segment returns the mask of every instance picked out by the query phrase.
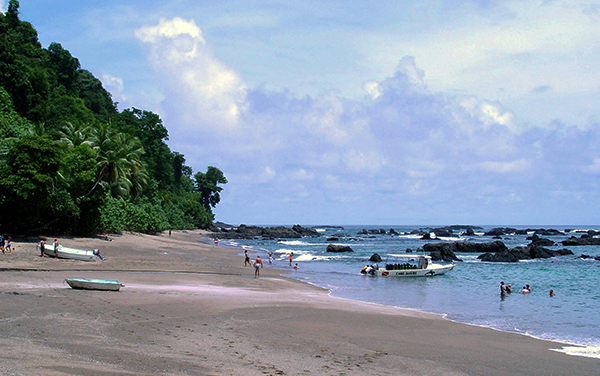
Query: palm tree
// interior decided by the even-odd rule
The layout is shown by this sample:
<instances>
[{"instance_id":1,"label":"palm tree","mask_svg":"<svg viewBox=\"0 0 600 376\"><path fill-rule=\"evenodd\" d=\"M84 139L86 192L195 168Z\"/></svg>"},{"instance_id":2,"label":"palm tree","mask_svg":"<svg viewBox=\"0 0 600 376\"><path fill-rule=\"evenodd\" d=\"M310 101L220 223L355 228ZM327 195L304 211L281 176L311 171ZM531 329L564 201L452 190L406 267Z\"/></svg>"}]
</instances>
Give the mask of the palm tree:
<instances>
[{"instance_id":1,"label":"palm tree","mask_svg":"<svg viewBox=\"0 0 600 376\"><path fill-rule=\"evenodd\" d=\"M143 147L139 139L132 135L127 133L120 132L114 128L108 123L95 128L86 143L89 144L96 153L98 170L96 183L90 192L101 182L105 182L109 184L111 192L114 196L120 196L122 197L132 195L136 196L141 194L147 183L148 176L141 157L144 152Z\"/></svg>"},{"instance_id":2,"label":"palm tree","mask_svg":"<svg viewBox=\"0 0 600 376\"><path fill-rule=\"evenodd\" d=\"M74 125L68 121L63 128L59 133L60 141L69 147L73 147L78 146L86 142L91 137L92 127L89 125L79 125L81 124Z\"/></svg>"}]
</instances>

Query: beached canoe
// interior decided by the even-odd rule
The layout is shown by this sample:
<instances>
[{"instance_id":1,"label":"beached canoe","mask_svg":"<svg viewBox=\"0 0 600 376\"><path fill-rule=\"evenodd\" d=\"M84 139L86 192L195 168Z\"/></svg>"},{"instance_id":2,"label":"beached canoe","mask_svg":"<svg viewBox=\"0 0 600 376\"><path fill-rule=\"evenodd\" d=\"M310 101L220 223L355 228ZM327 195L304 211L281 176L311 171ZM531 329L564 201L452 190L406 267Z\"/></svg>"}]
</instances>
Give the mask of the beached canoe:
<instances>
[{"instance_id":1,"label":"beached canoe","mask_svg":"<svg viewBox=\"0 0 600 376\"><path fill-rule=\"evenodd\" d=\"M118 291L123 285L115 280L85 279L87 278L69 278L64 280L71 288L76 289L96 290L111 291Z\"/></svg>"},{"instance_id":2,"label":"beached canoe","mask_svg":"<svg viewBox=\"0 0 600 376\"><path fill-rule=\"evenodd\" d=\"M95 251L86 250L82 250L71 248L63 247L62 245L58 245L57 250L55 250L53 245L45 245L43 253L51 257L56 257L64 259L72 259L84 261L95 261L100 257L93 252ZM38 243L37 248L39 252L40 246Z\"/></svg>"}]
</instances>

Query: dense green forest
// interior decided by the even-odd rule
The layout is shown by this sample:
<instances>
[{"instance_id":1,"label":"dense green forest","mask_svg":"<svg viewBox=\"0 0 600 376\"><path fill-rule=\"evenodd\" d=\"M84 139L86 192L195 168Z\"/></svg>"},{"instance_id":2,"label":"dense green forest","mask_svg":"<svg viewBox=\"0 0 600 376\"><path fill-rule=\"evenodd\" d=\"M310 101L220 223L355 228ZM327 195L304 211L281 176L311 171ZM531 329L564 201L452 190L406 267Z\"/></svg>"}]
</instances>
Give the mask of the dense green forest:
<instances>
[{"instance_id":1,"label":"dense green forest","mask_svg":"<svg viewBox=\"0 0 600 376\"><path fill-rule=\"evenodd\" d=\"M19 1L11 0L5 13L0 12L0 209L0 231L17 233L52 232L87 234L103 232L139 231L154 232L169 229L207 228L214 219L212 211L220 200L221 185L228 183L224 175L217 167L208 167L206 171L194 173L185 163L184 155L170 149L167 144L168 132L158 114L134 108L119 111L110 94L93 74L81 68L79 60L58 43L51 43L46 49L40 44L37 32L30 23L19 19Z\"/></svg>"}]
</instances>

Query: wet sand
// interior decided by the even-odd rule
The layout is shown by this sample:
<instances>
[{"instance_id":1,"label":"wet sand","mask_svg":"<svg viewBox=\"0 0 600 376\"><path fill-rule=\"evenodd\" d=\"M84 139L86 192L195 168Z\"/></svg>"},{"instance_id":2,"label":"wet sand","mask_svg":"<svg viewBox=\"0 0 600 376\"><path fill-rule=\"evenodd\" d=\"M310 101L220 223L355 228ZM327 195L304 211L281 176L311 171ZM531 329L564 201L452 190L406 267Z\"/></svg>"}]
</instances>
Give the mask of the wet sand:
<instances>
[{"instance_id":1,"label":"wet sand","mask_svg":"<svg viewBox=\"0 0 600 376\"><path fill-rule=\"evenodd\" d=\"M202 231L174 231L170 238L166 233L155 236L132 234L112 237L113 242L95 238L60 238L60 243L67 247L90 249L99 248L107 261L94 263L40 257L35 247L38 238L14 242L15 250L10 254L0 255L0 375L378 375L594 375L600 368L600 360L569 355L549 350L561 348L563 344L535 339L526 336L451 322L435 315L329 297L326 290L280 276L282 272L265 264L257 280L252 267L244 267L244 259L237 250L201 242ZM73 290L63 280L72 277L115 279L125 285L120 292Z\"/></svg>"}]
</instances>

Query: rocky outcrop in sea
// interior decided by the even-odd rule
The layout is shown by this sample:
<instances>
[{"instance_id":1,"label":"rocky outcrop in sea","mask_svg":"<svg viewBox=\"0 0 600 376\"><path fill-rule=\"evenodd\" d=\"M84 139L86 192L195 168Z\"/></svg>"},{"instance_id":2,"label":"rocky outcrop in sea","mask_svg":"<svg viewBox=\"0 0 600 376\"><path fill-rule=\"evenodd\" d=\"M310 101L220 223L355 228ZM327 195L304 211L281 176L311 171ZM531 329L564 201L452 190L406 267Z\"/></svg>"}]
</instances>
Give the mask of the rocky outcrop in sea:
<instances>
[{"instance_id":1,"label":"rocky outcrop in sea","mask_svg":"<svg viewBox=\"0 0 600 376\"><path fill-rule=\"evenodd\" d=\"M517 247L510 249L501 241L497 241L486 243L458 242L428 243L423 246L423 251L428 252L434 261L443 261L447 262L456 261L463 261L457 257L455 253L481 253L478 259L491 262L516 262L520 260L524 260L540 258L547 258L566 255L573 255L573 252L567 249L553 250L545 248L537 243L547 243L538 239L538 242L533 242L525 247Z\"/></svg>"},{"instance_id":2,"label":"rocky outcrop in sea","mask_svg":"<svg viewBox=\"0 0 600 376\"><path fill-rule=\"evenodd\" d=\"M458 242L450 242L430 243L423 245L423 251L428 252L434 261L444 261L448 262L453 261L462 261L454 253L489 253L500 252L507 249L506 245L501 240L488 243Z\"/></svg>"},{"instance_id":3,"label":"rocky outcrop in sea","mask_svg":"<svg viewBox=\"0 0 600 376\"><path fill-rule=\"evenodd\" d=\"M270 239L289 238L300 238L308 236L319 236L319 234L314 228L306 228L299 225L295 225L291 228L282 226L274 227L269 227L249 226L242 224L236 228L228 228L212 227L212 236L224 239L245 239L266 238Z\"/></svg>"},{"instance_id":4,"label":"rocky outcrop in sea","mask_svg":"<svg viewBox=\"0 0 600 376\"><path fill-rule=\"evenodd\" d=\"M348 246L329 244L326 249L326 252L336 253L353 252L355 251L350 247Z\"/></svg>"},{"instance_id":5,"label":"rocky outcrop in sea","mask_svg":"<svg viewBox=\"0 0 600 376\"><path fill-rule=\"evenodd\" d=\"M589 236L591 235L584 234L579 238L574 237L576 236L572 236L568 239L561 242L562 245L567 246L577 246L596 245L600 245L600 238L596 238Z\"/></svg>"},{"instance_id":6,"label":"rocky outcrop in sea","mask_svg":"<svg viewBox=\"0 0 600 376\"><path fill-rule=\"evenodd\" d=\"M493 253L487 253L483 254L478 257L481 261L496 262L517 262L521 260L527 260L541 258L548 258L567 255L573 255L573 252L567 249L553 250L533 244L530 244L525 247L517 247L492 254Z\"/></svg>"}]
</instances>

